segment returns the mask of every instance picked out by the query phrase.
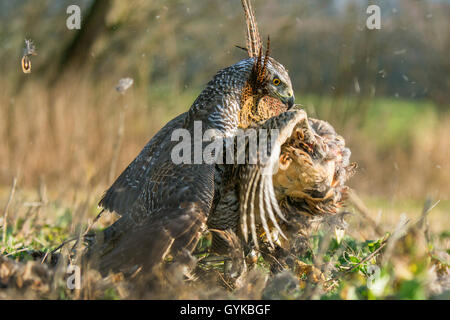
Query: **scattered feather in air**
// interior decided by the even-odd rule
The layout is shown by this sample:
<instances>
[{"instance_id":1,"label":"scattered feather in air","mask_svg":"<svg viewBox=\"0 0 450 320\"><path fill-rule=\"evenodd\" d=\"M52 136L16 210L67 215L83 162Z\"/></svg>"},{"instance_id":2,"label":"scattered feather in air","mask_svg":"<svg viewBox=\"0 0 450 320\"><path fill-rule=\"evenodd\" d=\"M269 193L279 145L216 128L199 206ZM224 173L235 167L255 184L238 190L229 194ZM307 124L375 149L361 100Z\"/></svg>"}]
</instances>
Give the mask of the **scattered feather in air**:
<instances>
[{"instance_id":1,"label":"scattered feather in air","mask_svg":"<svg viewBox=\"0 0 450 320\"><path fill-rule=\"evenodd\" d=\"M360 91L360 87L359 82L357 78L354 78L354 85L355 91L358 95L359 94L361 90Z\"/></svg>"},{"instance_id":2,"label":"scattered feather in air","mask_svg":"<svg viewBox=\"0 0 450 320\"><path fill-rule=\"evenodd\" d=\"M25 39L25 47L23 51L23 56L21 62L23 72L27 74L32 72L31 71L31 61L30 57L36 55L37 55L35 46L31 39Z\"/></svg>"},{"instance_id":3,"label":"scattered feather in air","mask_svg":"<svg viewBox=\"0 0 450 320\"><path fill-rule=\"evenodd\" d=\"M394 51L394 54L397 55L405 54L407 50L405 49L400 49L402 50L398 50Z\"/></svg>"},{"instance_id":4,"label":"scattered feather in air","mask_svg":"<svg viewBox=\"0 0 450 320\"><path fill-rule=\"evenodd\" d=\"M132 85L134 81L132 78L122 78L121 80L120 78L118 85L116 86L116 90L121 93L123 93L132 86Z\"/></svg>"}]
</instances>

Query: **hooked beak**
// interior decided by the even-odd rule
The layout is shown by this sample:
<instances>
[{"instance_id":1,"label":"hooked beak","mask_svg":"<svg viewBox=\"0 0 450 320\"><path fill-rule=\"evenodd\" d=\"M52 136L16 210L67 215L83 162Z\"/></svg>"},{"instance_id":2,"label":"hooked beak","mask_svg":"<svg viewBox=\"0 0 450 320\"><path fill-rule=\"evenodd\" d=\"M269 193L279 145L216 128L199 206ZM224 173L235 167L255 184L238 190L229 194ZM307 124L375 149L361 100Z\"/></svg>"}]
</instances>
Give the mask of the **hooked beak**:
<instances>
[{"instance_id":1,"label":"hooked beak","mask_svg":"<svg viewBox=\"0 0 450 320\"><path fill-rule=\"evenodd\" d=\"M282 99L282 102L286 105L288 109L290 109L294 106L295 102L295 98L293 94L289 97L286 97Z\"/></svg>"}]
</instances>

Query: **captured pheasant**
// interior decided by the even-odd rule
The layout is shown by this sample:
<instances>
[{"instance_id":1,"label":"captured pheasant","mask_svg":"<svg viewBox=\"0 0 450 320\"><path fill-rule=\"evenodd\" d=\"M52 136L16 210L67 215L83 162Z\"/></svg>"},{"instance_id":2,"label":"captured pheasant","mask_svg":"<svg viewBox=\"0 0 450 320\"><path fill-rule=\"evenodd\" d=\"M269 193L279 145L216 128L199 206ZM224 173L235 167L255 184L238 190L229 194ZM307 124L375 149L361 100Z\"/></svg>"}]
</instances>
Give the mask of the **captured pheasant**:
<instances>
[{"instance_id":1,"label":"captured pheasant","mask_svg":"<svg viewBox=\"0 0 450 320\"><path fill-rule=\"evenodd\" d=\"M257 164L243 164L234 169L232 181L237 184L228 187L229 190L238 190L240 232L246 241L250 231L253 244L258 248L260 241L272 249L277 245L283 247L291 245L284 240L300 235L307 236L311 222L322 221L337 215L346 198L348 189L345 183L353 174L357 164L349 162L351 151L345 147L345 142L327 122L308 118L304 110L294 109L273 117L257 126L258 129L266 129L269 134L272 129L277 129L278 136L269 144L268 153L265 158L259 154Z\"/></svg>"},{"instance_id":2,"label":"captured pheasant","mask_svg":"<svg viewBox=\"0 0 450 320\"><path fill-rule=\"evenodd\" d=\"M349 162L350 150L346 148L344 139L335 132L331 125L324 121L314 119L310 119L303 124L297 124L289 138L282 144L279 162L279 169L273 178L278 201L288 206L288 200L294 201L297 208L302 214L310 215L335 214L342 205L348 189L345 185L346 180L353 174L356 164ZM313 145L305 143L305 132L314 132ZM315 147L320 147L322 152L316 152Z\"/></svg>"}]
</instances>

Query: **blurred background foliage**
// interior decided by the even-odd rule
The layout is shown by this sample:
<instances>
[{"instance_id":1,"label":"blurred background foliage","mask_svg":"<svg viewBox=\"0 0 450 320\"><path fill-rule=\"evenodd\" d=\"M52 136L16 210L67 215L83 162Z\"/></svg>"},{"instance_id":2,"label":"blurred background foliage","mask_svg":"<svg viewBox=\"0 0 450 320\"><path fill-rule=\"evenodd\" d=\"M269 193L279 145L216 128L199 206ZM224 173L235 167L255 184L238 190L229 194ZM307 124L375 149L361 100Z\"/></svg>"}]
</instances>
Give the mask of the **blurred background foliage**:
<instances>
[{"instance_id":1,"label":"blurred background foliage","mask_svg":"<svg viewBox=\"0 0 450 320\"><path fill-rule=\"evenodd\" d=\"M90 190L98 198L111 181L135 156L151 136L170 119L188 108L215 72L244 58L246 54L234 45L245 45L244 19L240 1L146 0L121 1L115 0L33 0L0 1L0 162L0 198L5 198L13 177L18 176L21 189L32 189L44 185L60 195L75 190ZM311 116L329 121L344 137L359 165L358 173L351 182L352 187L375 202L380 198L405 207L416 201L420 205L428 194L441 200L440 207L448 221L450 168L449 61L450 41L448 19L450 12L450 1L402 0L389 1L313 0L255 1L254 5L262 36L271 38L272 55L288 68L296 91L296 102L302 104ZM26 75L21 72L20 61L25 38L33 38L39 55L32 58L32 74ZM381 8L381 30L369 30L365 27L368 4L378 4ZM78 4L82 11L82 30L68 30L66 8L72 4ZM134 86L124 95L115 92L114 86L122 77L133 77ZM113 164L118 149L118 162Z\"/></svg>"}]
</instances>

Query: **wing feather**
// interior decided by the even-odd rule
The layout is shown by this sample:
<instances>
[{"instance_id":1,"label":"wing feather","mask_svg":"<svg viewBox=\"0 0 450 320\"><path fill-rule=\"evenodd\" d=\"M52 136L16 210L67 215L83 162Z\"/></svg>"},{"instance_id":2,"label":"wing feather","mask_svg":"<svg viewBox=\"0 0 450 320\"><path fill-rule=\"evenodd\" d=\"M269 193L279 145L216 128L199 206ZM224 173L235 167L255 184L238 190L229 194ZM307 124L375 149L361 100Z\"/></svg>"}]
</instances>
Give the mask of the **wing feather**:
<instances>
[{"instance_id":1,"label":"wing feather","mask_svg":"<svg viewBox=\"0 0 450 320\"><path fill-rule=\"evenodd\" d=\"M126 214L127 210L132 206L142 191L142 188L145 182L145 177L149 177L149 172L153 169L154 163L158 160L158 156L165 148L170 141L167 137L173 130L182 126L186 117L186 113L183 113L169 122L151 139L139 154L120 175L108 190L107 190L99 203L99 206L122 215Z\"/></svg>"},{"instance_id":2,"label":"wing feather","mask_svg":"<svg viewBox=\"0 0 450 320\"><path fill-rule=\"evenodd\" d=\"M266 129L269 137L267 150L268 157L259 153L257 164L246 164L238 165L237 171L239 176L239 180L243 187L240 190L241 230L247 242L247 216L250 216L250 228L255 246L258 247L256 232L256 225L254 211L254 206L256 190L259 190L258 203L260 214L260 219L269 243L273 245L267 222L266 214L278 232L285 238L286 238L274 214L274 210L280 220L286 221L286 219L280 210L273 186L272 176L277 169L281 150L281 146L291 135L297 124L308 121L306 113L302 110L291 110L283 113L264 122L259 128ZM270 135L274 133L269 129L278 129L278 134L274 140L270 140ZM259 147L259 152L267 152ZM260 160L267 158L266 162Z\"/></svg>"}]
</instances>

